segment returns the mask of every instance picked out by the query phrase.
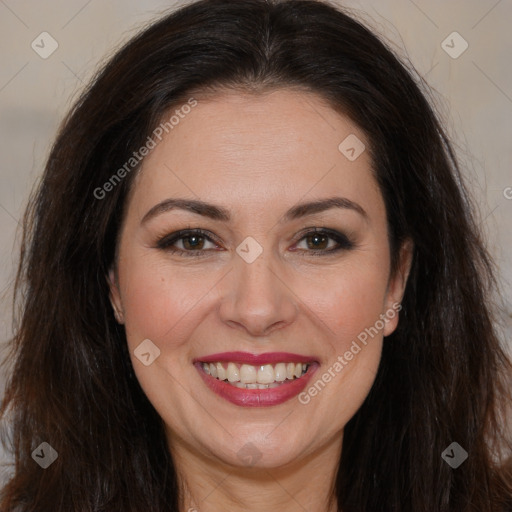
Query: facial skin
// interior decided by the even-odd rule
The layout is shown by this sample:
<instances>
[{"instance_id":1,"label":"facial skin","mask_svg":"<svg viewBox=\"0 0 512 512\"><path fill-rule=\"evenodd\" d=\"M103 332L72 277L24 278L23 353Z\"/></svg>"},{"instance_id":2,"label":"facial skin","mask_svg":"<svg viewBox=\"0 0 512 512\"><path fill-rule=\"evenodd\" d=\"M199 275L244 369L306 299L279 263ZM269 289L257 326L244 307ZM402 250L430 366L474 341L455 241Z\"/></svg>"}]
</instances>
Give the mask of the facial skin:
<instances>
[{"instance_id":1,"label":"facial skin","mask_svg":"<svg viewBox=\"0 0 512 512\"><path fill-rule=\"evenodd\" d=\"M121 233L116 269L110 273L111 300L125 326L134 369L141 386L167 426L169 446L184 488L183 511L193 507L201 511L336 510L335 503L328 502L340 456L344 427L358 410L373 384L381 354L383 338L397 327L398 313L362 349L324 388L305 405L295 397L279 405L264 407L240 407L213 393L204 383L192 361L218 352L241 351L253 353L290 352L315 358L320 364L308 387L319 379L350 347L364 329L375 325L377 320L401 300L410 263L411 247L404 247L400 272L390 277L390 258L384 201L372 173L368 150L351 162L338 149L340 142L353 133L368 146L363 132L347 118L339 115L314 94L283 89L260 95L225 92L206 98L195 96L199 104L149 153L135 181ZM215 220L177 208L143 219L154 206L171 197L200 200L227 209L230 221ZM163 237L179 230L201 228L214 240L199 239L200 257L182 255L157 247ZM365 215L351 208L335 208L286 221L284 214L297 204L335 197L345 198L360 206ZM346 236L353 246L329 253L338 243L332 238L316 240L306 236L313 228L334 230ZM144 339L150 339L160 350L160 356L149 366L142 365L133 352ZM261 255L249 264L235 250L248 237L254 238L264 250ZM248 443L258 461L249 466L236 453ZM192 253L190 239L180 239L173 246Z\"/></svg>"}]
</instances>

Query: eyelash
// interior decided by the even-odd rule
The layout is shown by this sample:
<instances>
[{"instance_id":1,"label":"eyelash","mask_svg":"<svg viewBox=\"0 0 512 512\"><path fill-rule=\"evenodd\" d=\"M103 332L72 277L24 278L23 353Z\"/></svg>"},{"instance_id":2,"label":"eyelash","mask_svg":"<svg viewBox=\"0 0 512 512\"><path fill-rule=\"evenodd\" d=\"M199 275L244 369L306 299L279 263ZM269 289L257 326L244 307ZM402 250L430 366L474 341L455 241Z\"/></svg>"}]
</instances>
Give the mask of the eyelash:
<instances>
[{"instance_id":1,"label":"eyelash","mask_svg":"<svg viewBox=\"0 0 512 512\"><path fill-rule=\"evenodd\" d=\"M194 257L198 258L208 256L207 252L212 250L184 250L174 247L173 244L180 240L188 238L192 236L199 236L204 238L213 243L220 244L209 232L197 228L195 229L188 229L179 231L165 236L158 241L156 245L159 249L188 257ZM330 249L308 250L298 249L316 256L328 256L343 250L351 250L355 245L343 234L331 229L323 228L308 228L299 233L300 238L297 238L296 244L300 242L311 235L321 235L326 236L336 242L339 246Z\"/></svg>"},{"instance_id":2,"label":"eyelash","mask_svg":"<svg viewBox=\"0 0 512 512\"><path fill-rule=\"evenodd\" d=\"M200 236L205 238L212 243L218 243L211 234L201 229L198 228L194 229L188 229L169 234L160 239L157 243L157 248L180 255L183 255L189 257L206 257L205 250L191 250L187 251L173 247L171 245L182 239L191 237L192 236Z\"/></svg>"}]
</instances>

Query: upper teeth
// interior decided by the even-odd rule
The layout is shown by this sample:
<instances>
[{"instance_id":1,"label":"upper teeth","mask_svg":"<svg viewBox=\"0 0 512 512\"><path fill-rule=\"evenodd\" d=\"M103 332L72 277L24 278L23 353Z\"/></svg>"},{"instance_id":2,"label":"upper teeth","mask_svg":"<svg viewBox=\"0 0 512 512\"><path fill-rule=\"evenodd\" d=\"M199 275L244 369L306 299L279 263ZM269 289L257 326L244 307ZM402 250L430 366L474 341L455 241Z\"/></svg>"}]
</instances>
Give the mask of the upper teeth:
<instances>
[{"instance_id":1,"label":"upper teeth","mask_svg":"<svg viewBox=\"0 0 512 512\"><path fill-rule=\"evenodd\" d=\"M268 364L259 366L254 366L246 364L239 365L230 361L226 367L220 362L215 363L202 363L202 367L206 373L220 380L227 380L231 383L239 382L243 384L271 384L275 382L282 382L288 379L298 378L305 373L308 367L308 363L278 363L275 365Z\"/></svg>"}]
</instances>

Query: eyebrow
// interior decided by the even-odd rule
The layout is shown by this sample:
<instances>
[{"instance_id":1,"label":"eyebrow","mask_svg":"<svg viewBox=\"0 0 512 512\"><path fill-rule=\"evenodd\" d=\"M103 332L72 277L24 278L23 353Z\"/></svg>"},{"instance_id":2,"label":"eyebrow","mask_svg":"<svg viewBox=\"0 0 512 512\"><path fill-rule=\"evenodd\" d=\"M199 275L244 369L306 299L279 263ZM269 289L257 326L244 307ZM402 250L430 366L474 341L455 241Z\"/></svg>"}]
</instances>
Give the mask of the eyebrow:
<instances>
[{"instance_id":1,"label":"eyebrow","mask_svg":"<svg viewBox=\"0 0 512 512\"><path fill-rule=\"evenodd\" d=\"M291 208L285 215L283 221L288 221L309 215L326 211L333 208L353 210L368 220L368 216L365 210L357 203L346 198L340 197L332 197L325 199L299 204Z\"/></svg>"},{"instance_id":2,"label":"eyebrow","mask_svg":"<svg viewBox=\"0 0 512 512\"><path fill-rule=\"evenodd\" d=\"M171 198L163 201L151 208L144 216L141 222L142 225L158 215L174 209L179 209L187 211L215 220L227 222L231 220L230 212L225 208L204 202L199 200L176 198ZM294 206L285 213L280 223L289 221L309 215L326 211L333 208L344 209L355 211L367 220L369 216L364 209L357 203L346 198L340 197L333 197L299 204Z\"/></svg>"},{"instance_id":3,"label":"eyebrow","mask_svg":"<svg viewBox=\"0 0 512 512\"><path fill-rule=\"evenodd\" d=\"M161 214L174 209L179 209L187 211L213 219L226 222L230 220L231 216L228 210L222 207L211 204L198 200L174 198L172 199L167 199L151 208L144 216L141 222L141 225L154 217Z\"/></svg>"}]
</instances>

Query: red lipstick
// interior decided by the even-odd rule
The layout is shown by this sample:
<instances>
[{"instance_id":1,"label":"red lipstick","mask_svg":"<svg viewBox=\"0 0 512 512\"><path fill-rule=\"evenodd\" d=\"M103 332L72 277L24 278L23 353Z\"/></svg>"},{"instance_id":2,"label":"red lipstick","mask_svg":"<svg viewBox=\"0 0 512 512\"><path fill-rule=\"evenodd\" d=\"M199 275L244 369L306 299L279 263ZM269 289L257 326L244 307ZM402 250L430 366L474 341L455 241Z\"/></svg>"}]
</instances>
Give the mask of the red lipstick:
<instances>
[{"instance_id":1,"label":"red lipstick","mask_svg":"<svg viewBox=\"0 0 512 512\"><path fill-rule=\"evenodd\" d=\"M278 352L255 354L244 352L224 352L201 357L194 360L194 365L208 388L219 396L236 405L250 407L258 407L278 405L287 401L301 393L319 366L316 357L290 353ZM210 375L204 371L202 363L216 363L219 362L241 364L246 364L254 366L260 366L268 364L285 363L307 363L308 367L306 373L299 377L292 380L286 380L276 387L264 389L251 389L239 388L225 381L220 380Z\"/></svg>"},{"instance_id":2,"label":"red lipstick","mask_svg":"<svg viewBox=\"0 0 512 512\"><path fill-rule=\"evenodd\" d=\"M258 354L254 354L246 352L239 352L224 352L210 355L195 359L194 362L232 362L242 364L247 364L257 366L267 364L275 364L280 362L311 363L316 361L317 357L284 352L277 352Z\"/></svg>"}]
</instances>

